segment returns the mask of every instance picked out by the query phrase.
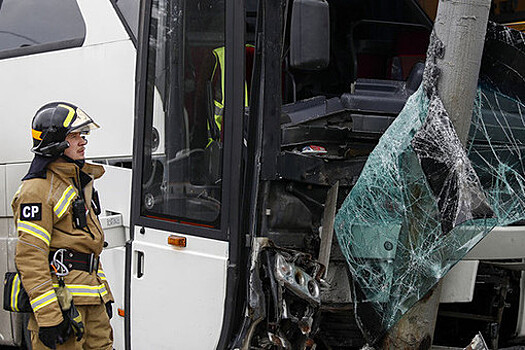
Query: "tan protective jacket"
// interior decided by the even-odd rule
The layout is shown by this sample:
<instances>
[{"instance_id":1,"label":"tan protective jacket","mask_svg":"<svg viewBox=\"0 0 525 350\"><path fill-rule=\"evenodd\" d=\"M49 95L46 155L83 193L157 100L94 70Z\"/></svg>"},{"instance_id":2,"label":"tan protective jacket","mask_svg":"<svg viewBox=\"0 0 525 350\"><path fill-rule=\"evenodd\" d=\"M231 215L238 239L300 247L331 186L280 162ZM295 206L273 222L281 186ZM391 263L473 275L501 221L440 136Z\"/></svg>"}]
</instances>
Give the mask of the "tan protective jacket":
<instances>
[{"instance_id":1,"label":"tan protective jacket","mask_svg":"<svg viewBox=\"0 0 525 350\"><path fill-rule=\"evenodd\" d=\"M39 327L57 325L64 320L53 288L58 286L56 277L50 273L49 253L63 247L84 253L93 253L98 257L103 250L104 235L99 221L91 207L93 181L104 174L103 166L86 163L81 170L93 179L84 187L85 202L90 204L87 221L89 230L76 229L73 222L72 203L77 198L80 185L79 168L73 163L54 161L48 165L46 179L36 178L23 181L12 202L12 207L19 238L16 250L15 263L21 275L22 284L29 295L32 308ZM65 282L72 294L76 305L94 305L114 301L100 263L99 269L91 274L85 271L73 270L65 277Z\"/></svg>"}]
</instances>

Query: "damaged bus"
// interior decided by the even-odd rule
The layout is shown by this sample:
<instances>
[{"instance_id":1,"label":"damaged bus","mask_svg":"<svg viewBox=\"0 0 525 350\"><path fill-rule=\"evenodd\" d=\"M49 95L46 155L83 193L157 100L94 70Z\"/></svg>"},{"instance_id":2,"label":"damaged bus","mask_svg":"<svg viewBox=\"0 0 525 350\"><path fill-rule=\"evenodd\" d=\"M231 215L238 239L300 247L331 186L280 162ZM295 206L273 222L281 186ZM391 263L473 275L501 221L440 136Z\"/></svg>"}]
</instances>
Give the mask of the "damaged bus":
<instances>
[{"instance_id":1,"label":"damaged bus","mask_svg":"<svg viewBox=\"0 0 525 350\"><path fill-rule=\"evenodd\" d=\"M494 344L504 344L523 335L522 226L500 227L502 223L520 222L523 170L521 160L521 107L519 90L520 75L507 69L519 55L519 35L490 25L489 58L484 61L470 142L464 157L468 173L452 174L446 207L433 189L445 186L441 173L426 173L428 163L439 169L449 169L439 159L402 152L393 164L405 165L362 176L375 158L383 166L398 140L394 137L378 141L388 127L392 128L401 113L421 116L412 123L399 120L411 137L428 112L422 107L429 104L421 87L432 22L416 1L246 1L244 7L225 1L197 2L158 0L143 3L136 112L131 240L127 245L126 300L126 342L132 347L267 349L344 349L379 343L385 332L453 266L457 266L445 281L441 300L454 308L442 308L435 343L466 345L474 334L461 333L461 320L474 324ZM153 330L143 325L158 317L158 310L192 317L171 317L170 324ZM386 178L390 172L395 179L402 171L407 176L395 197ZM418 108L401 112L410 95ZM420 143L432 141L432 134L418 134ZM426 214L416 221L407 208ZM455 308L461 301L477 311ZM479 294L488 293L492 300L479 299ZM466 174L473 180L457 185ZM446 336L455 325L455 339ZM488 238L472 249L495 226ZM155 298L145 297L155 288ZM416 177L420 184L407 186ZM511 169L507 174L493 170Z\"/></svg>"}]
</instances>

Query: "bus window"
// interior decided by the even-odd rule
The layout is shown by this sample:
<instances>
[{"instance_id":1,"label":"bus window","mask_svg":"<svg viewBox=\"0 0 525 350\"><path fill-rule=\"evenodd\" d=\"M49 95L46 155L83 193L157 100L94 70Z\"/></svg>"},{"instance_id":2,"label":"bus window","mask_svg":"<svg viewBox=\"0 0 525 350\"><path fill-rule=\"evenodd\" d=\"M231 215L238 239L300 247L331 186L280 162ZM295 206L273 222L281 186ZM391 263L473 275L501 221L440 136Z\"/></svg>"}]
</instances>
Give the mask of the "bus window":
<instances>
[{"instance_id":1,"label":"bus window","mask_svg":"<svg viewBox=\"0 0 525 350\"><path fill-rule=\"evenodd\" d=\"M85 38L86 30L82 16L75 0L1 0L0 5L0 58L20 56L40 52L62 49L72 47L81 46Z\"/></svg>"},{"instance_id":2,"label":"bus window","mask_svg":"<svg viewBox=\"0 0 525 350\"><path fill-rule=\"evenodd\" d=\"M223 135L215 120L217 91L222 74L215 74L224 48L225 27L224 23L225 13L224 1L219 0L187 1L158 0L153 2L152 15L150 26L145 117L142 200L142 216L193 223L218 228L221 210L222 147Z\"/></svg>"}]
</instances>

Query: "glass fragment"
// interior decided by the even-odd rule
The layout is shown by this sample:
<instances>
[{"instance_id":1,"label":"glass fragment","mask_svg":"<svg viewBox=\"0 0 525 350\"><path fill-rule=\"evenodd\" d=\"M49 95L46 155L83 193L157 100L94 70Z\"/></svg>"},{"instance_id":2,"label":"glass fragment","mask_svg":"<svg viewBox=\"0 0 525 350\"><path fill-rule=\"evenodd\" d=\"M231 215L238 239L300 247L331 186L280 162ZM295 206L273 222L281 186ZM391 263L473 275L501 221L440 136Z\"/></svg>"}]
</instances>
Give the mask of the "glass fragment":
<instances>
[{"instance_id":1,"label":"glass fragment","mask_svg":"<svg viewBox=\"0 0 525 350\"><path fill-rule=\"evenodd\" d=\"M525 173L523 157L525 134L524 104L520 102L525 94L521 89L525 86L523 79L525 68L519 67L525 48L523 34L489 22L478 92L466 152L458 139L437 91L438 70L434 60L443 53L443 46L434 34L428 50L424 81L420 89L409 98L403 110L385 133L368 159L359 179L336 216L335 228L339 243L350 268L357 321L367 341L374 344L460 260L486 235L495 227L518 222L525 219Z\"/></svg>"}]
</instances>

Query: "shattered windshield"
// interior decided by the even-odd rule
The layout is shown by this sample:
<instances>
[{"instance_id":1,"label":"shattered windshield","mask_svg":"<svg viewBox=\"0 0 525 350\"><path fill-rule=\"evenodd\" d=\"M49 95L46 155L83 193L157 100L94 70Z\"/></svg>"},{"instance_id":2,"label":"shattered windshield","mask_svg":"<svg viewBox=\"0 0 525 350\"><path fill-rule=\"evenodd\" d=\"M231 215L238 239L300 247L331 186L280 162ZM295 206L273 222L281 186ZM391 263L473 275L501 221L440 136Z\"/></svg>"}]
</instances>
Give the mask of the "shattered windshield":
<instances>
[{"instance_id":1,"label":"shattered windshield","mask_svg":"<svg viewBox=\"0 0 525 350\"><path fill-rule=\"evenodd\" d=\"M523 83L522 73L515 66L525 47L521 33L489 23L482 67L469 137L465 151L458 138L437 91L435 59L444 50L438 38L433 36L427 57L424 81L419 90L410 97L403 110L385 133L370 156L358 180L336 216L335 228L341 249L348 263L352 277L356 319L368 342L375 343L460 260L486 235L496 226L508 225L525 219L525 181L522 154L525 129L524 106L521 102Z\"/></svg>"}]
</instances>

